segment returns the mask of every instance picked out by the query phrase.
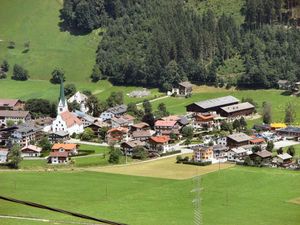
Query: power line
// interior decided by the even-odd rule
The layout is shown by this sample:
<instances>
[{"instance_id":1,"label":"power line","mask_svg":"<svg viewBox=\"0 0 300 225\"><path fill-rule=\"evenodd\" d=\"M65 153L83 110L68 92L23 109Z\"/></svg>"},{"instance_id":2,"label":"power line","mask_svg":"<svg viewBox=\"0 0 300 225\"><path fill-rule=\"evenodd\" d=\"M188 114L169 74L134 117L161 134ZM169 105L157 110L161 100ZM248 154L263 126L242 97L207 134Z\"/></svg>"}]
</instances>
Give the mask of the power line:
<instances>
[{"instance_id":1,"label":"power line","mask_svg":"<svg viewBox=\"0 0 300 225\"><path fill-rule=\"evenodd\" d=\"M93 221L100 222L105 224L114 225L127 225L123 223L120 223L104 219L100 219L86 215L61 209L55 208L40 204L27 201L25 201L13 198L2 196L0 196L0 200L1 198L2 200L16 203L24 205L47 210L56 212L73 216L74 217L76 217Z\"/></svg>"},{"instance_id":2,"label":"power line","mask_svg":"<svg viewBox=\"0 0 300 225\"><path fill-rule=\"evenodd\" d=\"M197 225L202 225L202 221L201 204L201 177L199 176L197 176L193 178L193 179L195 186L195 188L191 191L195 193L195 198L193 199L194 209L194 224Z\"/></svg>"}]
</instances>

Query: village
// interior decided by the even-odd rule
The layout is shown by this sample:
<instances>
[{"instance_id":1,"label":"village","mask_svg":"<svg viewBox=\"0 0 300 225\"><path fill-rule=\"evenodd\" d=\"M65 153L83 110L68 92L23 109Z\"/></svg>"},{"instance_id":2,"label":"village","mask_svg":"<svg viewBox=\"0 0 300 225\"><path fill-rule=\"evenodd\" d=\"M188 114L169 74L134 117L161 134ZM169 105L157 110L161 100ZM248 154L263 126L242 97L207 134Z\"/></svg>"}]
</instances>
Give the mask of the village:
<instances>
[{"instance_id":1,"label":"village","mask_svg":"<svg viewBox=\"0 0 300 225\"><path fill-rule=\"evenodd\" d=\"M287 126L285 123L257 124L251 129L247 129L247 120L257 116L255 106L249 102L240 100L232 96L225 96L193 103L186 106L186 115L169 115L154 119L154 124L149 124L143 121L137 121L135 117L127 113L128 106L124 104L109 108L97 117L90 116L86 102L88 97L81 92L77 92L67 100L64 91L63 81L60 85L59 101L57 107L57 118L32 118L30 112L24 110L26 104L20 99L0 99L0 164L9 164L9 157L12 147L18 145L21 157L25 160L43 157L51 165L62 164L68 165L74 157L81 155L78 146L82 143L95 143L99 145L120 149L123 156L142 160L177 154L177 163L181 163L202 166L218 163L235 163L239 165L250 166L279 167L299 170L300 160L295 152L294 145L300 144L300 127ZM183 97L192 95L192 85L188 82L180 82L168 95ZM68 104L74 102L80 105L80 110L69 111ZM49 149L45 149L41 142L46 142ZM181 157L185 153L189 153L191 157Z\"/></svg>"}]
</instances>

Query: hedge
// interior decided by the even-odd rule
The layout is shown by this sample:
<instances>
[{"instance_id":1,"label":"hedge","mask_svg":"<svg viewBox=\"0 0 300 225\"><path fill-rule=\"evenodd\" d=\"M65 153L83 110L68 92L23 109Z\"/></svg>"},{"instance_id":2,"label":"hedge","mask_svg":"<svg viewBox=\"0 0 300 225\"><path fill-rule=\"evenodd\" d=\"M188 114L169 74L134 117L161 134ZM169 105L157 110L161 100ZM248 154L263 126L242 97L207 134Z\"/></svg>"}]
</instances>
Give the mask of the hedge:
<instances>
[{"instance_id":1,"label":"hedge","mask_svg":"<svg viewBox=\"0 0 300 225\"><path fill-rule=\"evenodd\" d=\"M181 163L191 165L201 166L205 166L210 165L213 163L211 161L201 162L188 161L184 161Z\"/></svg>"},{"instance_id":2,"label":"hedge","mask_svg":"<svg viewBox=\"0 0 300 225\"><path fill-rule=\"evenodd\" d=\"M177 151L172 151L164 153L163 153L159 156L165 156L172 155L176 154L181 153L181 150L175 150Z\"/></svg>"}]
</instances>

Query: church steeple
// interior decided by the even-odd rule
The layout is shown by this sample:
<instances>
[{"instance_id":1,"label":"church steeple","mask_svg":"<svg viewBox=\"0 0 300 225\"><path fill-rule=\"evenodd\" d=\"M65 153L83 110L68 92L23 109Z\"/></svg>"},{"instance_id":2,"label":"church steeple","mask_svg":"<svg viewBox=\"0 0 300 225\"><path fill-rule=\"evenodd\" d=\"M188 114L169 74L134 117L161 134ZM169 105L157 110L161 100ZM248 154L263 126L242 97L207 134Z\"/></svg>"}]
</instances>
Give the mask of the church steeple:
<instances>
[{"instance_id":1,"label":"church steeple","mask_svg":"<svg viewBox=\"0 0 300 225\"><path fill-rule=\"evenodd\" d=\"M68 111L68 109L67 102L65 97L64 90L63 80L61 77L60 90L60 94L58 106L57 111L58 114L60 114L64 112Z\"/></svg>"}]
</instances>

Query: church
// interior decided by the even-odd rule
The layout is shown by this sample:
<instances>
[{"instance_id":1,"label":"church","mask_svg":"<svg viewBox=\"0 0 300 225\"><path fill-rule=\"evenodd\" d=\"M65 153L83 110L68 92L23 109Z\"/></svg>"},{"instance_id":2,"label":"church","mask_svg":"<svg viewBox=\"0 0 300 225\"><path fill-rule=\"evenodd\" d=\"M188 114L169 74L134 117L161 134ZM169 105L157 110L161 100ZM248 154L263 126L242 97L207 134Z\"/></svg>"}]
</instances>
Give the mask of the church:
<instances>
[{"instance_id":1,"label":"church","mask_svg":"<svg viewBox=\"0 0 300 225\"><path fill-rule=\"evenodd\" d=\"M84 130L82 121L79 119L72 113L68 110L67 100L66 100L64 92L64 87L63 82L61 82L60 87L60 93L59 102L57 108L57 116L55 120L53 121L51 130L55 133L59 131L63 131L68 132L70 136L74 133L78 134L83 132Z\"/></svg>"}]
</instances>

